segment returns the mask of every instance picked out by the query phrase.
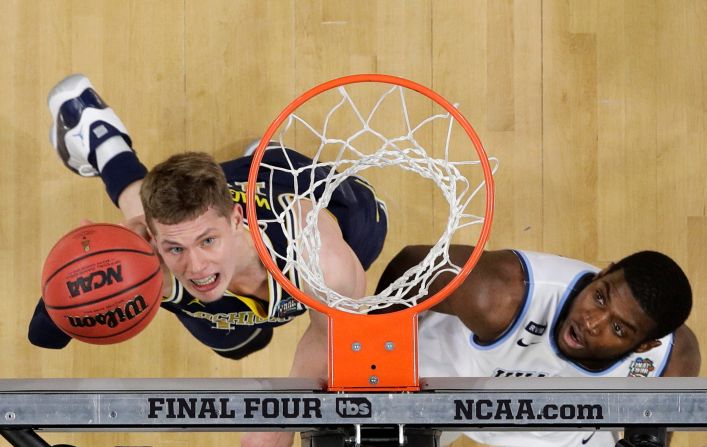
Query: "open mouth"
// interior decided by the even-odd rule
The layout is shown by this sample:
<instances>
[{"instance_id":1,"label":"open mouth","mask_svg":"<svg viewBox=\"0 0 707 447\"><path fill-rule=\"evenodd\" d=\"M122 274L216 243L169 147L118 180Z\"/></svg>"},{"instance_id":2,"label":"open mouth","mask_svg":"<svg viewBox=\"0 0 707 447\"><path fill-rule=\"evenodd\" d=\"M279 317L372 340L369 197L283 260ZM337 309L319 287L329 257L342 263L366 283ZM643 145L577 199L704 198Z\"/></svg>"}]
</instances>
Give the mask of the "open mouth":
<instances>
[{"instance_id":1,"label":"open mouth","mask_svg":"<svg viewBox=\"0 0 707 447\"><path fill-rule=\"evenodd\" d=\"M565 334L565 340L569 346L575 349L579 349L584 347L583 339L576 327L573 323L570 323L568 329Z\"/></svg>"},{"instance_id":2,"label":"open mouth","mask_svg":"<svg viewBox=\"0 0 707 447\"><path fill-rule=\"evenodd\" d=\"M202 278L196 279L190 279L191 284L199 291L207 291L213 289L217 285L219 277L219 273L216 273Z\"/></svg>"}]
</instances>

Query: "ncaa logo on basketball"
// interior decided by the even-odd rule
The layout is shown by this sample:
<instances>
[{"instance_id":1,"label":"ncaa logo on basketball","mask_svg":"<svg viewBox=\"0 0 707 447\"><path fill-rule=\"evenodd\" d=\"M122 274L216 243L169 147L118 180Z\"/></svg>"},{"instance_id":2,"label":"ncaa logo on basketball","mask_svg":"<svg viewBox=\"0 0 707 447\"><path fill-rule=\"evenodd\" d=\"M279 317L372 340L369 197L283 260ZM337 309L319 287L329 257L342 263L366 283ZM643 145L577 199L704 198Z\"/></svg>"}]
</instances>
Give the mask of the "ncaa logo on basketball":
<instances>
[{"instance_id":1,"label":"ncaa logo on basketball","mask_svg":"<svg viewBox=\"0 0 707 447\"><path fill-rule=\"evenodd\" d=\"M357 418L361 417L370 418L371 416L372 404L367 398L336 398L336 413L343 418Z\"/></svg>"},{"instance_id":2,"label":"ncaa logo on basketball","mask_svg":"<svg viewBox=\"0 0 707 447\"><path fill-rule=\"evenodd\" d=\"M123 282L122 267L119 262L116 267L108 267L107 269L95 271L86 276L79 276L75 281L67 281L66 284L71 297L76 297L82 294L108 285L112 285L114 282L119 283Z\"/></svg>"}]
</instances>

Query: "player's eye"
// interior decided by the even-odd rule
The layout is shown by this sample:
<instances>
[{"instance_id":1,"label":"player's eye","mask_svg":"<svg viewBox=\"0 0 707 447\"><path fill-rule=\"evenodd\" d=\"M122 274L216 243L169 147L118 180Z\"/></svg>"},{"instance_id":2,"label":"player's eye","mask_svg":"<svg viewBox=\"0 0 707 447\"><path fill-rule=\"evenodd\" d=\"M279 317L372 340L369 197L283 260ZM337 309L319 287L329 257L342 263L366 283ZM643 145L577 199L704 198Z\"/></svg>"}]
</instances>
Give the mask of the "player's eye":
<instances>
[{"instance_id":1,"label":"player's eye","mask_svg":"<svg viewBox=\"0 0 707 447\"><path fill-rule=\"evenodd\" d=\"M178 255L182 253L184 249L181 247L170 247L168 250L169 253L174 255Z\"/></svg>"},{"instance_id":2,"label":"player's eye","mask_svg":"<svg viewBox=\"0 0 707 447\"><path fill-rule=\"evenodd\" d=\"M616 323L613 324L613 329L616 335L620 337L622 337L626 334L625 333L622 326L620 324Z\"/></svg>"},{"instance_id":3,"label":"player's eye","mask_svg":"<svg viewBox=\"0 0 707 447\"><path fill-rule=\"evenodd\" d=\"M215 243L216 239L215 237L208 237L203 240L203 245L210 246L208 245L212 245Z\"/></svg>"},{"instance_id":4,"label":"player's eye","mask_svg":"<svg viewBox=\"0 0 707 447\"><path fill-rule=\"evenodd\" d=\"M605 299L601 291L597 291L595 295L595 301L596 301L598 305L603 306L605 303Z\"/></svg>"}]
</instances>

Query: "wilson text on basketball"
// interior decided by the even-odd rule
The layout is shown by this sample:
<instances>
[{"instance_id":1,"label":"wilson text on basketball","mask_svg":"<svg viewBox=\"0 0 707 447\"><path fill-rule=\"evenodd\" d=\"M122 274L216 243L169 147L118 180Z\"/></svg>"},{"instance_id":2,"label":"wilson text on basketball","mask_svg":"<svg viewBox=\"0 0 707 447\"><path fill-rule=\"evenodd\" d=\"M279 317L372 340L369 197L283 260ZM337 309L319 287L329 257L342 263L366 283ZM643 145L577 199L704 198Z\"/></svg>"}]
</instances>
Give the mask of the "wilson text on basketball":
<instances>
[{"instance_id":1,"label":"wilson text on basketball","mask_svg":"<svg viewBox=\"0 0 707 447\"><path fill-rule=\"evenodd\" d=\"M121 307L117 307L108 311L91 315L75 316L66 315L66 317L72 327L91 327L97 325L104 325L113 328L124 322L132 320L146 310L148 306L143 296L139 295L128 301Z\"/></svg>"}]
</instances>

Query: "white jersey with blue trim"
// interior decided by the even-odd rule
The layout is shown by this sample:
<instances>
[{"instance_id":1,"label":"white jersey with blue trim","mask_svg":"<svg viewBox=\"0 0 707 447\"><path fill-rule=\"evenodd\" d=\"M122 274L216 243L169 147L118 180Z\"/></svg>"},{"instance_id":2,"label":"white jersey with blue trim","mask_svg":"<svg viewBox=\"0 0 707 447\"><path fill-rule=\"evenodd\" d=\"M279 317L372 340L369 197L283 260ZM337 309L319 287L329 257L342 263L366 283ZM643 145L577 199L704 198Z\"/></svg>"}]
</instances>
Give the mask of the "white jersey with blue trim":
<instances>
[{"instance_id":1,"label":"white jersey with blue trim","mask_svg":"<svg viewBox=\"0 0 707 447\"><path fill-rule=\"evenodd\" d=\"M419 331L420 359L420 377L652 377L662 375L669 359L673 341L672 334L662 338L660 346L643 353L632 353L601 371L591 371L566 358L559 352L553 335L561 313L568 302L600 269L583 262L554 255L521 251L515 251L523 267L526 278L526 292L521 311L508 329L494 342L482 344L457 317L430 311L420 316ZM475 440L492 445L532 447L530 446L566 446L614 445L615 441L610 432L475 432L466 434Z\"/></svg>"}]
</instances>

